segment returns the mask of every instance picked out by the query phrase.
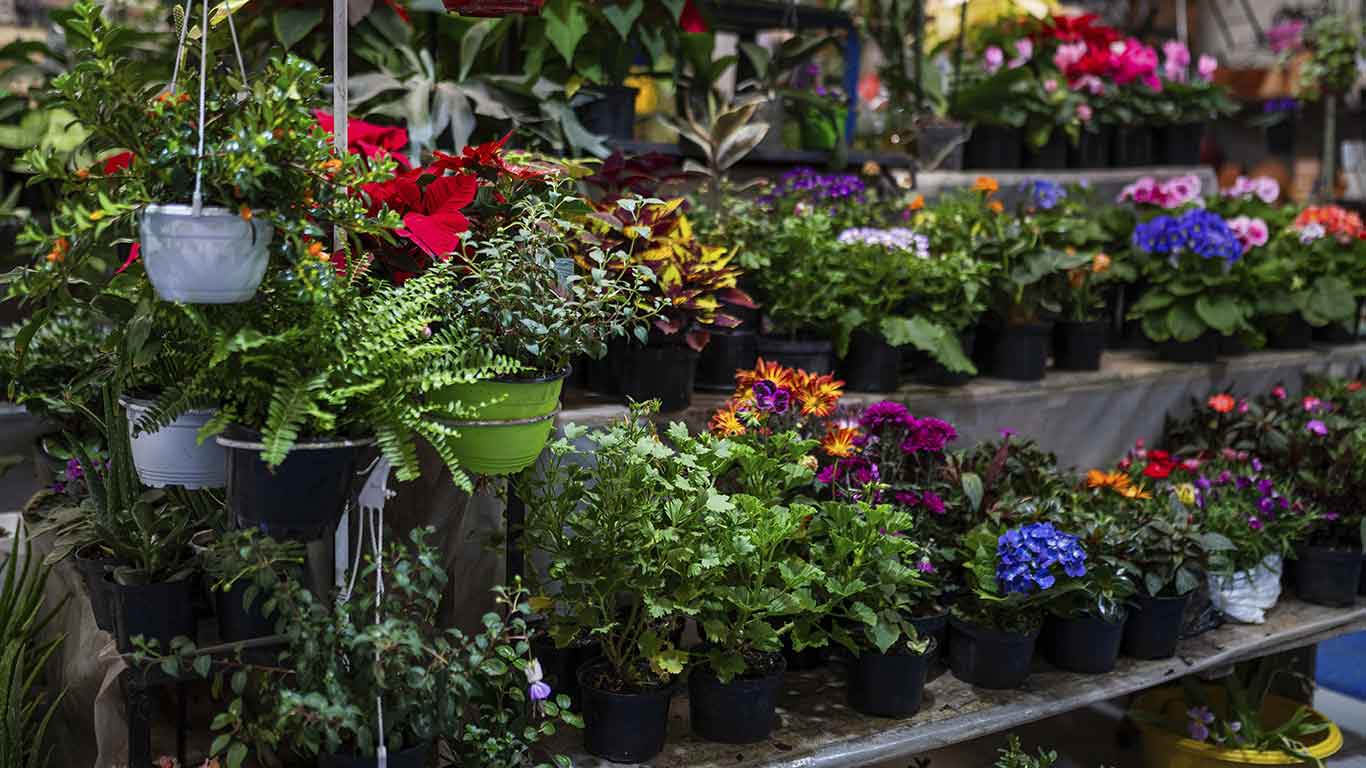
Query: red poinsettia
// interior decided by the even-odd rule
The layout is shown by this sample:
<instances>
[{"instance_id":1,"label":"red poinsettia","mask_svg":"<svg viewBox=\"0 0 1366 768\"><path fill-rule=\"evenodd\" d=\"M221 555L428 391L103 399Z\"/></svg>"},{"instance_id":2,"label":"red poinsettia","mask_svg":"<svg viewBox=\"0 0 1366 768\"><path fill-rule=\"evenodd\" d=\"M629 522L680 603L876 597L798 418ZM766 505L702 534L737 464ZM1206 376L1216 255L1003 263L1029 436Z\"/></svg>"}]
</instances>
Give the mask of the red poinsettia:
<instances>
[{"instance_id":1,"label":"red poinsettia","mask_svg":"<svg viewBox=\"0 0 1366 768\"><path fill-rule=\"evenodd\" d=\"M134 154L129 150L109 156L104 162L103 167L103 172L106 176L112 175L128 168L134 158Z\"/></svg>"},{"instance_id":2,"label":"red poinsettia","mask_svg":"<svg viewBox=\"0 0 1366 768\"><path fill-rule=\"evenodd\" d=\"M1093 48L1103 48L1122 37L1117 29L1098 22L1098 17L1094 14L1054 15L1042 23L1039 36L1061 42L1084 42Z\"/></svg>"},{"instance_id":3,"label":"red poinsettia","mask_svg":"<svg viewBox=\"0 0 1366 768\"><path fill-rule=\"evenodd\" d=\"M679 19L680 30L686 33L705 33L709 31L708 24L693 0L686 0Z\"/></svg>"},{"instance_id":4,"label":"red poinsettia","mask_svg":"<svg viewBox=\"0 0 1366 768\"><path fill-rule=\"evenodd\" d=\"M348 122L348 151L370 158L379 157L391 157L404 169L410 168L411 164L401 152L408 145L409 139L407 131L400 126L383 126L352 118ZM331 114L322 110L315 110L315 118L326 133L334 133L335 121Z\"/></svg>"},{"instance_id":5,"label":"red poinsettia","mask_svg":"<svg viewBox=\"0 0 1366 768\"><path fill-rule=\"evenodd\" d=\"M444 175L440 168L430 167L407 171L386 182L363 185L362 189L369 197L373 212L385 206L402 215L404 227L395 232L430 258L446 260L461 246L461 234L469 230L469 221L462 210L474 200L478 187L478 180L470 174Z\"/></svg>"},{"instance_id":6,"label":"red poinsettia","mask_svg":"<svg viewBox=\"0 0 1366 768\"><path fill-rule=\"evenodd\" d=\"M474 174L483 180L494 181L501 177L508 177L524 181L543 180L552 172L548 169L522 165L508 165L502 154L502 149L514 132L510 131L500 139L473 146L466 146L459 155L452 155L439 151L435 151L432 167L454 172L468 172Z\"/></svg>"}]
</instances>

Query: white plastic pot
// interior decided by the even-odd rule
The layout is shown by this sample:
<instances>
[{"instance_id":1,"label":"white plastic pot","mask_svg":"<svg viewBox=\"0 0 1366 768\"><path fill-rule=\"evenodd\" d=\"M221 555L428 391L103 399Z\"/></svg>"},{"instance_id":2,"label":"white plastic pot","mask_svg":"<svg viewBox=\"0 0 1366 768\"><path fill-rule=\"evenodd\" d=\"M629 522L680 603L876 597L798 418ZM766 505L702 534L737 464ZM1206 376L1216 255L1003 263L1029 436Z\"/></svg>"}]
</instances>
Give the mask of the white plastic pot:
<instances>
[{"instance_id":1,"label":"white plastic pot","mask_svg":"<svg viewBox=\"0 0 1366 768\"><path fill-rule=\"evenodd\" d=\"M270 224L255 218L249 221L229 209L205 207L197 217L190 205L151 205L145 210L140 221L142 259L149 278L158 296L163 300L205 304L243 303L253 297L263 277L268 261L268 248L274 233Z\"/></svg>"},{"instance_id":2,"label":"white plastic pot","mask_svg":"<svg viewBox=\"0 0 1366 768\"><path fill-rule=\"evenodd\" d=\"M224 448L211 439L197 445L196 437L199 430L215 413L211 410L191 410L181 415L170 424L154 432L136 433L137 421L151 408L152 402L123 397L120 402L126 409L134 465L142 483L151 487L182 486L188 489L219 488L226 486L226 454Z\"/></svg>"},{"instance_id":3,"label":"white plastic pot","mask_svg":"<svg viewBox=\"0 0 1366 768\"><path fill-rule=\"evenodd\" d=\"M1250 624L1260 624L1265 622L1265 613L1276 604L1281 592L1282 558L1278 555L1268 555L1256 568L1227 575L1208 574L1212 605L1223 614L1234 621Z\"/></svg>"}]
</instances>

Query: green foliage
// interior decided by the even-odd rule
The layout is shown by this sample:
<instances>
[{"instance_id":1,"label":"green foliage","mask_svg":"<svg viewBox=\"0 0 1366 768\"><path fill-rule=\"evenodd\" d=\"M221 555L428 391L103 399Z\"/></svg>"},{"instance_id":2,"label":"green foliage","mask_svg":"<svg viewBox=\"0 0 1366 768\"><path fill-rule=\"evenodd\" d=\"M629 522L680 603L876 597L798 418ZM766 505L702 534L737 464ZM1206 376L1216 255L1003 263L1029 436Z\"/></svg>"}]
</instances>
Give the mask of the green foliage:
<instances>
[{"instance_id":1,"label":"green foliage","mask_svg":"<svg viewBox=\"0 0 1366 768\"><path fill-rule=\"evenodd\" d=\"M22 326L0 327L0 387L8 400L72 433L89 433L87 413L99 410L99 374L108 363L103 342L109 330L99 322L98 314L79 305L59 309L46 323L33 328L33 334L21 344Z\"/></svg>"},{"instance_id":2,"label":"green foliage","mask_svg":"<svg viewBox=\"0 0 1366 768\"><path fill-rule=\"evenodd\" d=\"M1141 321L1145 336L1156 342L1175 341L1180 342L1191 341L1208 332L1225 335L1238 335L1254 331L1252 320L1256 312L1255 301L1246 291L1247 281L1243 274L1248 265L1241 260L1229 267L1220 259L1205 259L1189 251L1175 255L1175 264L1160 254L1146 254L1135 251L1135 259L1149 287L1130 309L1129 318Z\"/></svg>"},{"instance_id":3,"label":"green foliage","mask_svg":"<svg viewBox=\"0 0 1366 768\"><path fill-rule=\"evenodd\" d=\"M201 557L200 564L213 590L228 592L241 583L246 586L243 595L243 608L248 609L260 599L261 613L267 617L278 616L276 599L274 593L283 579L297 572L304 564L305 549L301 543L292 541L277 541L253 529L240 529L216 534L216 538Z\"/></svg>"},{"instance_id":4,"label":"green foliage","mask_svg":"<svg viewBox=\"0 0 1366 768\"><path fill-rule=\"evenodd\" d=\"M854 274L843 264L843 249L835 242L837 233L834 220L824 211L810 211L803 215L782 217L763 244L754 243L754 247L763 247L770 265L753 276L766 317L772 324L774 333L792 336L804 334L825 334L847 309L842 303L849 293L844 287Z\"/></svg>"},{"instance_id":5,"label":"green foliage","mask_svg":"<svg viewBox=\"0 0 1366 768\"><path fill-rule=\"evenodd\" d=\"M1054 751L1040 748L1036 756L1032 756L1023 750L1018 736L1010 735L1008 739L1007 748L999 750L1000 755L994 764L994 768L1051 768L1058 762L1058 754Z\"/></svg>"},{"instance_id":6,"label":"green foliage","mask_svg":"<svg viewBox=\"0 0 1366 768\"><path fill-rule=\"evenodd\" d=\"M1140 591L1151 597L1175 597L1190 593L1199 587L1214 553L1228 551L1235 546L1225 535L1203 530L1200 517L1192 514L1173 495L1170 499L1158 498L1142 505L1141 511L1125 521L1133 533L1126 559L1138 570Z\"/></svg>"},{"instance_id":7,"label":"green foliage","mask_svg":"<svg viewBox=\"0 0 1366 768\"><path fill-rule=\"evenodd\" d=\"M46 742L48 728L66 691L42 694L38 686L46 664L63 642L61 634L42 639L46 629L61 606L47 606L45 590L50 568L33 557L30 536L22 529L15 534L15 546L6 560L3 572L4 589L0 591L0 654L0 701L4 702L4 713L0 717L0 764L9 768L41 768L49 764L50 753Z\"/></svg>"},{"instance_id":8,"label":"green foliage","mask_svg":"<svg viewBox=\"0 0 1366 768\"><path fill-rule=\"evenodd\" d=\"M1327 95L1345 94L1356 81L1359 75L1357 59L1361 55L1362 31L1360 23L1342 15L1330 14L1318 18L1305 30L1304 43L1311 52L1310 58L1300 70L1297 88L1300 97L1313 101Z\"/></svg>"}]
</instances>

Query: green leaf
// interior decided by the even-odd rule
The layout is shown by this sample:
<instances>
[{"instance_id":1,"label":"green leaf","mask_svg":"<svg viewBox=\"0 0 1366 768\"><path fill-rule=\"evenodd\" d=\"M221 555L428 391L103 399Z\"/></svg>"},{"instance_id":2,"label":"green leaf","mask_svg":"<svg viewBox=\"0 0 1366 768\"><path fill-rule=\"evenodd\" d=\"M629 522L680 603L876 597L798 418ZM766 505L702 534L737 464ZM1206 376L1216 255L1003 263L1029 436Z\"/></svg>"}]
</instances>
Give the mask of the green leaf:
<instances>
[{"instance_id":1,"label":"green leaf","mask_svg":"<svg viewBox=\"0 0 1366 768\"><path fill-rule=\"evenodd\" d=\"M971 508L974 512L980 511L984 496L984 486L980 477L974 473L965 473L961 479L961 485L964 493L967 497Z\"/></svg>"},{"instance_id":2,"label":"green leaf","mask_svg":"<svg viewBox=\"0 0 1366 768\"><path fill-rule=\"evenodd\" d=\"M310 9L304 8L285 8L276 12L272 19L272 25L275 36L284 48L288 49L292 47L305 37L323 21L323 10L319 8Z\"/></svg>"},{"instance_id":3,"label":"green leaf","mask_svg":"<svg viewBox=\"0 0 1366 768\"><path fill-rule=\"evenodd\" d=\"M1176 341L1191 341L1202 335L1207 329L1206 324L1201 320L1200 316L1187 305L1183 304L1175 304L1169 308L1166 314L1166 329Z\"/></svg>"},{"instance_id":4,"label":"green leaf","mask_svg":"<svg viewBox=\"0 0 1366 768\"><path fill-rule=\"evenodd\" d=\"M1222 334L1231 335L1239 328L1244 317L1244 310L1232 296L1201 294L1195 301L1194 310L1199 319ZM1184 338L1180 330L1173 324L1172 329L1178 339L1183 341L1192 339L1199 335L1199 331L1189 338Z\"/></svg>"},{"instance_id":5,"label":"green leaf","mask_svg":"<svg viewBox=\"0 0 1366 768\"><path fill-rule=\"evenodd\" d=\"M193 663L193 668L196 673L202 677L207 678L209 674L212 664L212 658L208 655L201 655L196 657Z\"/></svg>"},{"instance_id":6,"label":"green leaf","mask_svg":"<svg viewBox=\"0 0 1366 768\"><path fill-rule=\"evenodd\" d=\"M601 12L608 22L617 33L621 40L625 41L629 39L632 28L642 12L644 5L642 0L634 0L625 6L617 5L606 5Z\"/></svg>"},{"instance_id":7,"label":"green leaf","mask_svg":"<svg viewBox=\"0 0 1366 768\"><path fill-rule=\"evenodd\" d=\"M886 342L894 346L912 345L917 349L928 354L945 367L954 372L976 374L976 368L964 353L958 335L946 327L918 315L910 318L895 316L884 318L879 326Z\"/></svg>"},{"instance_id":8,"label":"green leaf","mask_svg":"<svg viewBox=\"0 0 1366 768\"><path fill-rule=\"evenodd\" d=\"M901 635L901 631L898 625L880 619L866 632L873 644L880 652L885 653L897 642Z\"/></svg>"},{"instance_id":9,"label":"green leaf","mask_svg":"<svg viewBox=\"0 0 1366 768\"><path fill-rule=\"evenodd\" d=\"M497 21L493 19L483 19L471 25L460 40L460 50L459 81L467 80L470 71L483 47L488 35L495 28Z\"/></svg>"},{"instance_id":10,"label":"green leaf","mask_svg":"<svg viewBox=\"0 0 1366 768\"><path fill-rule=\"evenodd\" d=\"M241 768L244 761L247 756L248 750L246 745L241 743L235 743L229 750L227 756L227 768Z\"/></svg>"},{"instance_id":11,"label":"green leaf","mask_svg":"<svg viewBox=\"0 0 1366 768\"><path fill-rule=\"evenodd\" d=\"M545 36L567 64L572 65L577 46L588 31L588 20L580 4L575 0L560 0L546 4L541 12L545 25Z\"/></svg>"}]
</instances>

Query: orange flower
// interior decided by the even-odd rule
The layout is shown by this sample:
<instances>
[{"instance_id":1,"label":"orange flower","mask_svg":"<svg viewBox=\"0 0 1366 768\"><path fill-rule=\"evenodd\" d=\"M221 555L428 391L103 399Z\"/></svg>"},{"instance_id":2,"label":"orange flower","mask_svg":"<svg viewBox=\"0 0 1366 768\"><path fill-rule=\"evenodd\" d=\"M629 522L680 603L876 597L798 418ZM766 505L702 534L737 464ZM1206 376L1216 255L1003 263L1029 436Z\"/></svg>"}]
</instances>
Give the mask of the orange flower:
<instances>
[{"instance_id":1,"label":"orange flower","mask_svg":"<svg viewBox=\"0 0 1366 768\"><path fill-rule=\"evenodd\" d=\"M917 211L922 210L925 206L925 200L923 195L917 194L911 201L908 206L911 211Z\"/></svg>"},{"instance_id":2,"label":"orange flower","mask_svg":"<svg viewBox=\"0 0 1366 768\"><path fill-rule=\"evenodd\" d=\"M829 456L840 458L846 458L853 455L855 448L854 441L860 431L855 427L832 427L827 433L821 442L821 446Z\"/></svg>"},{"instance_id":3,"label":"orange flower","mask_svg":"<svg viewBox=\"0 0 1366 768\"><path fill-rule=\"evenodd\" d=\"M252 209L247 205L243 204L239 209L239 216L245 221L251 221L253 214Z\"/></svg>"},{"instance_id":4,"label":"orange flower","mask_svg":"<svg viewBox=\"0 0 1366 768\"><path fill-rule=\"evenodd\" d=\"M58 263L64 260L70 248L70 243L67 238L61 237L55 241L52 248L46 256L46 260L50 263Z\"/></svg>"},{"instance_id":5,"label":"orange flower","mask_svg":"<svg viewBox=\"0 0 1366 768\"><path fill-rule=\"evenodd\" d=\"M1074 268L1067 272L1068 281L1071 288L1075 290L1080 290L1085 286L1087 271L1083 268Z\"/></svg>"},{"instance_id":6,"label":"orange flower","mask_svg":"<svg viewBox=\"0 0 1366 768\"><path fill-rule=\"evenodd\" d=\"M741 370L736 372L737 387L735 397L744 399L750 395L754 384L763 381L768 381L776 387L792 390L795 388L797 372L775 363L767 362L760 357L756 363L755 368L751 370Z\"/></svg>"},{"instance_id":7,"label":"orange flower","mask_svg":"<svg viewBox=\"0 0 1366 768\"><path fill-rule=\"evenodd\" d=\"M1209 398L1207 405L1213 410L1221 414L1226 414L1232 411L1236 406L1236 400L1229 395L1224 393L1220 393Z\"/></svg>"},{"instance_id":8,"label":"orange flower","mask_svg":"<svg viewBox=\"0 0 1366 768\"><path fill-rule=\"evenodd\" d=\"M1363 387L1363 383L1358 380L1354 380L1346 385L1346 390L1349 392L1356 392L1360 391Z\"/></svg>"},{"instance_id":9,"label":"orange flower","mask_svg":"<svg viewBox=\"0 0 1366 768\"><path fill-rule=\"evenodd\" d=\"M1120 492L1125 498L1143 500L1152 499L1151 494L1138 485L1131 485Z\"/></svg>"},{"instance_id":10,"label":"orange flower","mask_svg":"<svg viewBox=\"0 0 1366 768\"><path fill-rule=\"evenodd\" d=\"M844 382L836 379L831 374L813 375L800 372L797 385L792 389L800 405L800 413L804 416L826 417L833 413L843 393Z\"/></svg>"},{"instance_id":11,"label":"orange flower","mask_svg":"<svg viewBox=\"0 0 1366 768\"><path fill-rule=\"evenodd\" d=\"M89 178L90 172L88 168L79 168L75 173L76 178L82 180Z\"/></svg>"},{"instance_id":12,"label":"orange flower","mask_svg":"<svg viewBox=\"0 0 1366 768\"><path fill-rule=\"evenodd\" d=\"M324 249L323 244L319 241L310 241L306 248L307 254L314 259L323 260L330 258Z\"/></svg>"},{"instance_id":13,"label":"orange flower","mask_svg":"<svg viewBox=\"0 0 1366 768\"><path fill-rule=\"evenodd\" d=\"M993 213L999 214L1004 211L1004 204L997 200L993 200L988 203L988 207Z\"/></svg>"},{"instance_id":14,"label":"orange flower","mask_svg":"<svg viewBox=\"0 0 1366 768\"><path fill-rule=\"evenodd\" d=\"M727 402L725 406L714 413L709 422L709 428L713 434L722 437L733 437L745 434L746 429L738 415L736 402L732 400Z\"/></svg>"},{"instance_id":15,"label":"orange flower","mask_svg":"<svg viewBox=\"0 0 1366 768\"><path fill-rule=\"evenodd\" d=\"M972 189L975 191L984 193L989 196L995 193L999 190L999 183L993 177L987 176L978 176L974 182Z\"/></svg>"},{"instance_id":16,"label":"orange flower","mask_svg":"<svg viewBox=\"0 0 1366 768\"><path fill-rule=\"evenodd\" d=\"M1099 252L1093 257L1091 271L1096 274L1100 274L1108 271L1112 262L1111 258L1103 252Z\"/></svg>"},{"instance_id":17,"label":"orange flower","mask_svg":"<svg viewBox=\"0 0 1366 768\"><path fill-rule=\"evenodd\" d=\"M337 158L331 158L321 163L321 170L328 172L335 172L341 169L342 165L342 161Z\"/></svg>"},{"instance_id":18,"label":"orange flower","mask_svg":"<svg viewBox=\"0 0 1366 768\"><path fill-rule=\"evenodd\" d=\"M1122 492L1130 487L1131 481L1125 473L1116 471L1110 472L1092 469L1087 473L1086 484L1088 488L1108 488Z\"/></svg>"}]
</instances>

